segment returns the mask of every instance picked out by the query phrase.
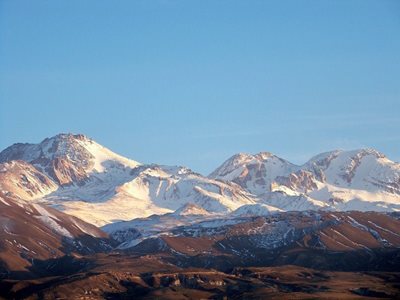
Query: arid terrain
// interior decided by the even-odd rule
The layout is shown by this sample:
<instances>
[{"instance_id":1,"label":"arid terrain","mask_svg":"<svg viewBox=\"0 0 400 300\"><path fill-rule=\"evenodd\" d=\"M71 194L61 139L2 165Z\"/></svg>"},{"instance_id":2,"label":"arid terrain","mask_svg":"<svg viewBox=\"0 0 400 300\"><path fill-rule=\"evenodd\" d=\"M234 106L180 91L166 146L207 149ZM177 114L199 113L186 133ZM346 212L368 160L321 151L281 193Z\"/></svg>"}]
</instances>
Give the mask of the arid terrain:
<instances>
[{"instance_id":1,"label":"arid terrain","mask_svg":"<svg viewBox=\"0 0 400 300\"><path fill-rule=\"evenodd\" d=\"M73 259L67 264L76 265L76 269L54 271L67 274L22 280L2 280L1 285L1 297L8 299L124 299L264 299L357 299L398 298L400 294L400 272L394 272L375 271L351 272L318 270L291 265L267 267L237 267L223 272L210 268L182 268L163 262L163 259L156 255L138 257L118 254L99 255ZM60 261L61 266L65 266L65 262ZM54 261L47 263L58 264Z\"/></svg>"}]
</instances>

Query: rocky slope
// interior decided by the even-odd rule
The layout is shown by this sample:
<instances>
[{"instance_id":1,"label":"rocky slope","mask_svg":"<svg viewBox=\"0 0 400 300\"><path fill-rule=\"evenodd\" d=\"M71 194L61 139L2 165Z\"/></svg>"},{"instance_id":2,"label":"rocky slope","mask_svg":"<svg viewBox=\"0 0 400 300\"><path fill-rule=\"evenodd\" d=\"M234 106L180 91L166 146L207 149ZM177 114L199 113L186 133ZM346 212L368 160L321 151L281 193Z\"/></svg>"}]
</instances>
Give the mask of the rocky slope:
<instances>
[{"instance_id":1,"label":"rocky slope","mask_svg":"<svg viewBox=\"0 0 400 300\"><path fill-rule=\"evenodd\" d=\"M389 270L396 271L400 262L400 221L394 215L371 212L282 212L270 216L256 217L242 217L229 220L223 219L208 220L189 225L179 226L146 239L126 250L131 253L158 253L170 256L170 261L180 266L205 267L211 266L224 271L235 266L250 266L288 265L292 264L314 268L334 270L359 270L374 269L379 265L382 270Z\"/></svg>"},{"instance_id":2,"label":"rocky slope","mask_svg":"<svg viewBox=\"0 0 400 300\"><path fill-rule=\"evenodd\" d=\"M108 251L112 249L112 245L109 240L107 235L96 227L81 220L75 217L67 215L54 209L41 205L14 198L0 193L0 277L14 276L19 277L31 276L34 274L42 272L46 267L67 255L78 255Z\"/></svg>"}]
</instances>

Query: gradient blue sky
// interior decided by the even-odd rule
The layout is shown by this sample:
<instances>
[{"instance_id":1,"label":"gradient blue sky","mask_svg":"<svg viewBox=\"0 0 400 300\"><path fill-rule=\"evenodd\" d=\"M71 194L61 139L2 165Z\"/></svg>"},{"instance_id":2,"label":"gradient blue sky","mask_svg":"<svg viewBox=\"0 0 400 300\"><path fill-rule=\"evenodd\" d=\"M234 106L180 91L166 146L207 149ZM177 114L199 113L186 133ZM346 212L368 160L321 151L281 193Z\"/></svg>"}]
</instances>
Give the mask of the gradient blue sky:
<instances>
[{"instance_id":1,"label":"gradient blue sky","mask_svg":"<svg viewBox=\"0 0 400 300\"><path fill-rule=\"evenodd\" d=\"M234 153L270 151L295 163L303 163L313 154L337 148L350 149L373 146L395 161L400 159L400 0L289 1L134 1L68 0L62 1L0 0L0 149L16 142L36 142L61 132L84 133L118 153L142 162L185 165L202 173L208 173Z\"/></svg>"}]
</instances>

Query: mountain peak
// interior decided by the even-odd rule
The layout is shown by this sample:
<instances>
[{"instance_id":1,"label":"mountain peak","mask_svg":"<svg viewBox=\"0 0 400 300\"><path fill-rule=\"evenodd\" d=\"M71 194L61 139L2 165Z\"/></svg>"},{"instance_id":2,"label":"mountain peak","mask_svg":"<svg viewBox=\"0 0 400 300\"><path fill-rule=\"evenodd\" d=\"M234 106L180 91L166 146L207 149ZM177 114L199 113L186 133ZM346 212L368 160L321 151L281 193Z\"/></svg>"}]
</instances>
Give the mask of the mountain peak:
<instances>
[{"instance_id":1,"label":"mountain peak","mask_svg":"<svg viewBox=\"0 0 400 300\"><path fill-rule=\"evenodd\" d=\"M274 156L275 156L275 155L269 152L263 151L265 152L259 152L258 154L254 155L256 158L263 160L265 160Z\"/></svg>"},{"instance_id":2,"label":"mountain peak","mask_svg":"<svg viewBox=\"0 0 400 300\"><path fill-rule=\"evenodd\" d=\"M321 153L311 158L305 165L312 165L323 166L327 167L330 163L332 161L336 159L347 161L355 160L359 160L367 156L372 156L378 159L387 157L384 154L375 149L371 148L361 148L354 150L346 150L338 149L326 152Z\"/></svg>"},{"instance_id":3,"label":"mountain peak","mask_svg":"<svg viewBox=\"0 0 400 300\"><path fill-rule=\"evenodd\" d=\"M329 151L323 152L315 156L314 157L338 154L345 153L352 154L350 155L360 154L364 154L369 155L367 154L374 155L380 157L385 157L385 155L379 151L373 148L365 147L367 148L361 148L349 150L341 149L336 149Z\"/></svg>"},{"instance_id":4,"label":"mountain peak","mask_svg":"<svg viewBox=\"0 0 400 300\"><path fill-rule=\"evenodd\" d=\"M283 170L285 174L296 170L298 167L283 159L269 152L262 152L253 155L240 153L233 156L227 160L213 172L209 176L209 178L219 179L227 181L232 181L244 187L248 188L251 193L259 194L259 192L268 190L273 178L282 174ZM247 181L254 179L254 184L259 187L251 187L247 186Z\"/></svg>"},{"instance_id":5,"label":"mountain peak","mask_svg":"<svg viewBox=\"0 0 400 300\"><path fill-rule=\"evenodd\" d=\"M46 138L40 143L43 143L50 140L56 140L61 141L59 140L71 141L75 140L86 141L91 141L92 139L85 135L80 133L76 134L70 133L60 133L52 137Z\"/></svg>"},{"instance_id":6,"label":"mountain peak","mask_svg":"<svg viewBox=\"0 0 400 300\"><path fill-rule=\"evenodd\" d=\"M188 215L209 215L210 213L206 210L200 206L193 203L186 203L175 211L174 214L177 215L185 216Z\"/></svg>"},{"instance_id":7,"label":"mountain peak","mask_svg":"<svg viewBox=\"0 0 400 300\"><path fill-rule=\"evenodd\" d=\"M372 155L376 157L377 158L385 158L386 156L384 154L377 150L373 148L364 148L356 150L359 153L363 155Z\"/></svg>"},{"instance_id":8,"label":"mountain peak","mask_svg":"<svg viewBox=\"0 0 400 300\"><path fill-rule=\"evenodd\" d=\"M244 162L247 160L251 160L255 159L260 160L266 160L272 157L276 157L276 155L275 155L270 152L266 151L263 151L255 154L251 154L242 152L240 152L230 157L227 161L238 162Z\"/></svg>"},{"instance_id":9,"label":"mountain peak","mask_svg":"<svg viewBox=\"0 0 400 300\"><path fill-rule=\"evenodd\" d=\"M64 185L74 183L81 183L87 179L90 173L102 173L109 167L126 167L133 168L140 164L139 163L121 156L104 147L93 140L82 134L61 133L55 136L45 139L38 144L15 144L0 152L0 163L15 160L22 160L32 164L40 170L51 177L59 184Z\"/></svg>"}]
</instances>

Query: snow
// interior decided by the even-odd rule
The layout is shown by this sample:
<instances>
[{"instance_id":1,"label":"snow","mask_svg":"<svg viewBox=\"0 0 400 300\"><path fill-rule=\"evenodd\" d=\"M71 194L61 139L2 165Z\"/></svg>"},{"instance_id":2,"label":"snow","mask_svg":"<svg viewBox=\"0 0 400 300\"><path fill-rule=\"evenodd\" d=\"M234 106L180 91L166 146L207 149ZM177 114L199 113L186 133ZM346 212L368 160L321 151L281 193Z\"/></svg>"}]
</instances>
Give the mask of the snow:
<instances>
[{"instance_id":1,"label":"snow","mask_svg":"<svg viewBox=\"0 0 400 300\"><path fill-rule=\"evenodd\" d=\"M83 141L78 141L94 158L94 165L91 171L94 172L101 173L107 171L107 168L114 168L115 164L119 164L126 167L134 168L141 164L137 162L129 159L128 159L117 154L104 147L97 143L92 140L87 140Z\"/></svg>"},{"instance_id":2,"label":"snow","mask_svg":"<svg viewBox=\"0 0 400 300\"><path fill-rule=\"evenodd\" d=\"M32 205L35 209L40 215L49 217L55 220L60 221L59 219L47 210L44 206L38 204L34 204Z\"/></svg>"},{"instance_id":3,"label":"snow","mask_svg":"<svg viewBox=\"0 0 400 300\"><path fill-rule=\"evenodd\" d=\"M155 214L161 214L175 211L187 203L192 203L209 212L229 212L245 204L255 203L253 196L247 193L235 185L206 178L181 168L161 166L150 165L146 166L140 166L126 173L120 172L116 179L112 175L108 181L103 177L103 184L90 181L83 187L69 187L58 191L49 196L45 197L45 201L54 205L63 210L93 224L100 226L120 220L129 220L140 217L145 217Z\"/></svg>"},{"instance_id":4,"label":"snow","mask_svg":"<svg viewBox=\"0 0 400 300\"><path fill-rule=\"evenodd\" d=\"M276 207L271 206L269 205L263 204L257 203L259 204L254 204L244 205L238 208L238 209L231 213L232 216L256 216L269 215L273 213L280 212L282 212L282 210Z\"/></svg>"},{"instance_id":5,"label":"snow","mask_svg":"<svg viewBox=\"0 0 400 300\"><path fill-rule=\"evenodd\" d=\"M341 237L349 242L354 245L358 247L365 248L363 249L370 250L367 246L357 243L351 240L343 234L332 228L331 230Z\"/></svg>"},{"instance_id":6,"label":"snow","mask_svg":"<svg viewBox=\"0 0 400 300\"><path fill-rule=\"evenodd\" d=\"M211 214L200 206L196 205L192 203L187 203L180 208L176 210L173 214L176 215L188 216L191 215L209 215Z\"/></svg>"},{"instance_id":7,"label":"snow","mask_svg":"<svg viewBox=\"0 0 400 300\"><path fill-rule=\"evenodd\" d=\"M10 204L1 197L0 198L0 202L1 202L6 205L8 206L12 206Z\"/></svg>"},{"instance_id":8,"label":"snow","mask_svg":"<svg viewBox=\"0 0 400 300\"><path fill-rule=\"evenodd\" d=\"M371 221L368 221L368 223L372 224L374 226L379 229L394 235L400 237L400 235L388 229L382 227L376 224Z\"/></svg>"},{"instance_id":9,"label":"snow","mask_svg":"<svg viewBox=\"0 0 400 300\"><path fill-rule=\"evenodd\" d=\"M304 167L309 168L314 165L318 165L324 173L328 183L339 188L349 188L355 190L365 190L369 192L378 192L382 190L381 182L386 183L398 183L399 179L400 165L389 160L380 153L375 150L369 149L362 149L350 151L337 151L320 155L310 160Z\"/></svg>"},{"instance_id":10,"label":"snow","mask_svg":"<svg viewBox=\"0 0 400 300\"><path fill-rule=\"evenodd\" d=\"M71 234L67 229L63 227L57 222L55 221L60 221L57 217L52 214L42 206L38 204L33 204L33 207L38 211L39 215L34 216L39 219L50 228L61 235L66 237L73 238Z\"/></svg>"},{"instance_id":11,"label":"snow","mask_svg":"<svg viewBox=\"0 0 400 300\"><path fill-rule=\"evenodd\" d=\"M81 231L89 235L94 237L98 237L98 232L96 230L92 230L86 226L83 225L81 221L71 219L73 224Z\"/></svg>"},{"instance_id":12,"label":"snow","mask_svg":"<svg viewBox=\"0 0 400 300\"><path fill-rule=\"evenodd\" d=\"M363 225L358 222L353 218L349 216L347 216L350 221L350 223L351 225L360 229L368 232L369 231L368 227Z\"/></svg>"},{"instance_id":13,"label":"snow","mask_svg":"<svg viewBox=\"0 0 400 300\"><path fill-rule=\"evenodd\" d=\"M237 224L243 222L245 220L232 218L233 219L227 218L218 218L216 219L209 220L203 221L198 223L197 226L201 228L218 228L224 226Z\"/></svg>"},{"instance_id":14,"label":"snow","mask_svg":"<svg viewBox=\"0 0 400 300\"><path fill-rule=\"evenodd\" d=\"M313 210L328 209L331 207L327 203L313 199L303 194L299 196L291 196L284 193L266 193L260 197L262 202L266 204L280 209L284 211L302 211Z\"/></svg>"}]
</instances>

